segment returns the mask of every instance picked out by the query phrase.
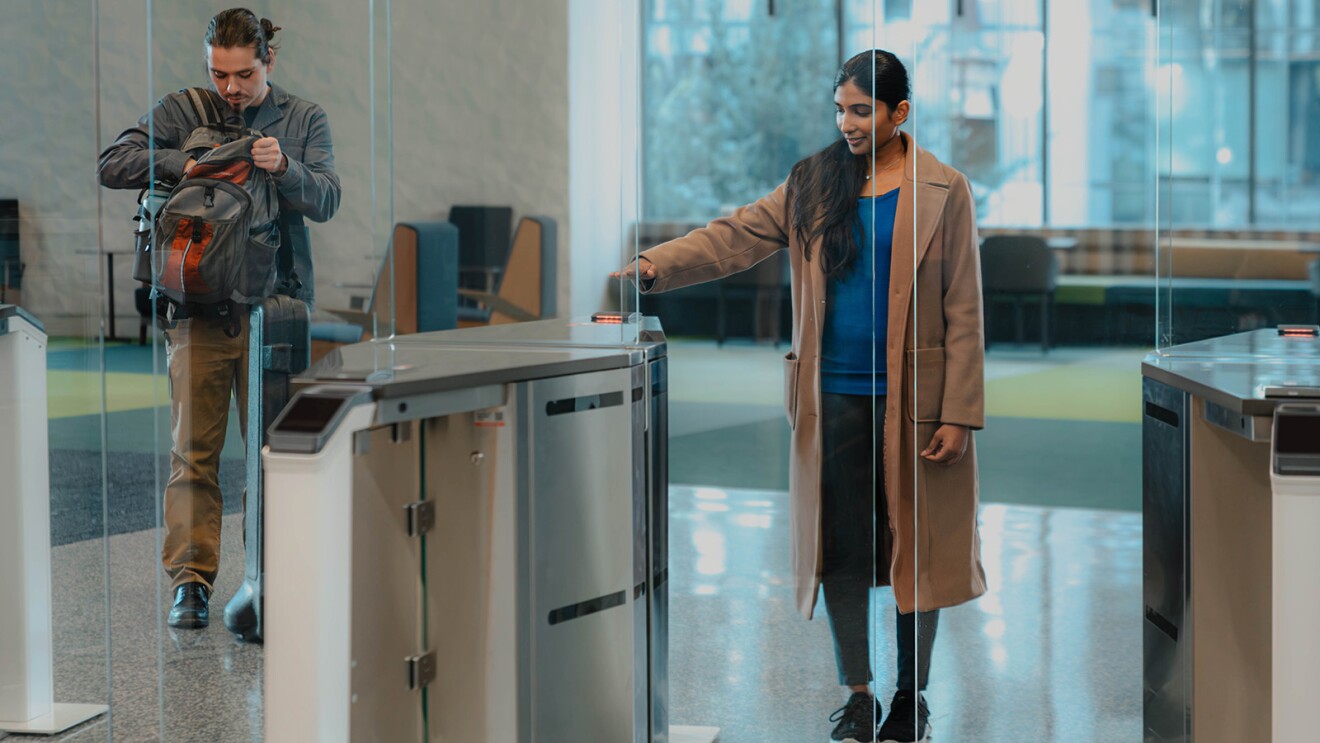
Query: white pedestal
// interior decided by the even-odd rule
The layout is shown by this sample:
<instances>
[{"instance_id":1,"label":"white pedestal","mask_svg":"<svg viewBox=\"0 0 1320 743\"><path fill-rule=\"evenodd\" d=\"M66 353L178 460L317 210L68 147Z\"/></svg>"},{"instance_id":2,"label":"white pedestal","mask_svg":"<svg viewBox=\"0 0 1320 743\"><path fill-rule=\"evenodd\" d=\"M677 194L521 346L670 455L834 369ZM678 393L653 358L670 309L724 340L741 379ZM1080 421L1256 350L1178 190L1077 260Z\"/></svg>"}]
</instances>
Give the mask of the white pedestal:
<instances>
[{"instance_id":1,"label":"white pedestal","mask_svg":"<svg viewBox=\"0 0 1320 743\"><path fill-rule=\"evenodd\" d=\"M699 726L676 726L670 727L670 743L714 743L718 740L719 728Z\"/></svg>"},{"instance_id":2,"label":"white pedestal","mask_svg":"<svg viewBox=\"0 0 1320 743\"><path fill-rule=\"evenodd\" d=\"M1317 722L1317 694L1320 689L1320 538L1320 477L1279 478L1273 477L1273 532L1272 695L1273 741L1296 741L1314 739Z\"/></svg>"},{"instance_id":3,"label":"white pedestal","mask_svg":"<svg viewBox=\"0 0 1320 743\"><path fill-rule=\"evenodd\" d=\"M46 334L23 316L0 316L0 732L57 733L107 711L105 705L58 705L53 702L53 658L51 620L51 569L46 372Z\"/></svg>"},{"instance_id":4,"label":"white pedestal","mask_svg":"<svg viewBox=\"0 0 1320 743\"><path fill-rule=\"evenodd\" d=\"M51 706L51 712L24 722L0 720L0 731L19 734L51 735L63 732L77 725L88 721L108 711L108 705L64 704L56 703Z\"/></svg>"}]
</instances>

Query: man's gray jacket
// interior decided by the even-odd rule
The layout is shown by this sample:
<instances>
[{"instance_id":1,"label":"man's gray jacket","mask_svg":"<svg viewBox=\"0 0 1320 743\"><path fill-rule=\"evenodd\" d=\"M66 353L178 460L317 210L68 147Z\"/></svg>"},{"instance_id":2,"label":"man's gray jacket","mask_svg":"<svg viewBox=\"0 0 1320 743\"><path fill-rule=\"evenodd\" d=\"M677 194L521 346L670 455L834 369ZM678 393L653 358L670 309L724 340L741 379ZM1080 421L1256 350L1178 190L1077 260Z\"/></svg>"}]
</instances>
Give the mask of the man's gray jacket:
<instances>
[{"instance_id":1,"label":"man's gray jacket","mask_svg":"<svg viewBox=\"0 0 1320 743\"><path fill-rule=\"evenodd\" d=\"M315 287L308 231L302 217L318 222L328 221L340 204L341 188L334 166L331 136L326 113L320 106L292 95L273 83L250 128L277 139L289 163L286 172L275 178L280 198L282 244L277 285L284 286L291 275L302 285L296 296L314 307ZM189 155L179 149L194 130L202 124L183 90L164 96L136 127L124 131L99 157L100 184L112 188L137 189L147 186L153 179L172 184L181 180Z\"/></svg>"}]
</instances>

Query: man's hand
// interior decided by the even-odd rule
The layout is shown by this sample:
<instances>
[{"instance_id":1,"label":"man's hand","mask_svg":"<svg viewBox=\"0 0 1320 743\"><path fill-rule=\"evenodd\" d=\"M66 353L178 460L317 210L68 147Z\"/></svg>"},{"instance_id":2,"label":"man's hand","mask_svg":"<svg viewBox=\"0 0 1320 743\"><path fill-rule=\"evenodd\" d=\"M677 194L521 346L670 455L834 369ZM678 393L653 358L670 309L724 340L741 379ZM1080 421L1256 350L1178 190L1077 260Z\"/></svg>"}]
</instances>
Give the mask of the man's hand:
<instances>
[{"instance_id":1,"label":"man's hand","mask_svg":"<svg viewBox=\"0 0 1320 743\"><path fill-rule=\"evenodd\" d=\"M644 257L639 257L637 261L628 263L623 270L610 273L610 278L634 279L638 268L640 267L641 279L646 280L655 278L656 272L654 265Z\"/></svg>"},{"instance_id":2,"label":"man's hand","mask_svg":"<svg viewBox=\"0 0 1320 743\"><path fill-rule=\"evenodd\" d=\"M969 436L967 427L955 424L943 424L937 430L925 450L920 453L922 457L932 462L951 466L961 460L965 453Z\"/></svg>"},{"instance_id":3,"label":"man's hand","mask_svg":"<svg viewBox=\"0 0 1320 743\"><path fill-rule=\"evenodd\" d=\"M196 159L189 158L185 164L183 171L183 175L187 175L193 168L197 163Z\"/></svg>"},{"instance_id":4,"label":"man's hand","mask_svg":"<svg viewBox=\"0 0 1320 743\"><path fill-rule=\"evenodd\" d=\"M281 151L278 139L274 137L265 137L255 141L252 146L251 154L255 165L277 176L283 174L287 169L287 160Z\"/></svg>"}]
</instances>

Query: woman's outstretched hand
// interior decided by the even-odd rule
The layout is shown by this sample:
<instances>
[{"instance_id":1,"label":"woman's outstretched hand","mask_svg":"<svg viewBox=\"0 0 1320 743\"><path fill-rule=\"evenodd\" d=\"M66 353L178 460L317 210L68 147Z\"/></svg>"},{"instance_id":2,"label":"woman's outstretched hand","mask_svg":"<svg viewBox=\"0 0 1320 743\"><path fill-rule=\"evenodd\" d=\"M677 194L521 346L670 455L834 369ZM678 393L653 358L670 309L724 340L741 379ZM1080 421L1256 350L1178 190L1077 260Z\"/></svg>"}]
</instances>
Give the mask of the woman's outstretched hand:
<instances>
[{"instance_id":1,"label":"woman's outstretched hand","mask_svg":"<svg viewBox=\"0 0 1320 743\"><path fill-rule=\"evenodd\" d=\"M641 279L646 280L655 279L656 271L654 266L650 261L643 257L639 257L636 262L631 262L624 267L621 271L615 271L610 274L610 278L629 279L636 279L636 274L640 269Z\"/></svg>"},{"instance_id":2,"label":"woman's outstretched hand","mask_svg":"<svg viewBox=\"0 0 1320 743\"><path fill-rule=\"evenodd\" d=\"M965 453L969 437L968 427L955 424L943 424L937 430L925 450L921 452L921 457L939 464L952 465L961 460Z\"/></svg>"}]
</instances>

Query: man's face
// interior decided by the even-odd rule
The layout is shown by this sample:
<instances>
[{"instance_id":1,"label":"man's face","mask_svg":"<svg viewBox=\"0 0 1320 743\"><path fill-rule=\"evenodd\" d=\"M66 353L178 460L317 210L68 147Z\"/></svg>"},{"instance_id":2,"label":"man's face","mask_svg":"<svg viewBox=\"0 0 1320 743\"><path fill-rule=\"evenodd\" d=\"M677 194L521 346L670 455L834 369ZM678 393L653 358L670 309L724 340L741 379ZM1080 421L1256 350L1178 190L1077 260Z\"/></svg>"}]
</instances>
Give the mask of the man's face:
<instances>
[{"instance_id":1,"label":"man's face","mask_svg":"<svg viewBox=\"0 0 1320 743\"><path fill-rule=\"evenodd\" d=\"M236 110L240 112L249 107L260 105L268 93L267 79L274 66L274 60L267 64L258 59L254 47L207 47L207 65L212 84L218 93Z\"/></svg>"}]
</instances>

